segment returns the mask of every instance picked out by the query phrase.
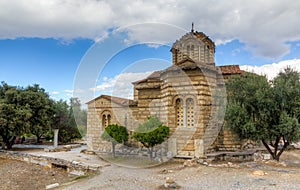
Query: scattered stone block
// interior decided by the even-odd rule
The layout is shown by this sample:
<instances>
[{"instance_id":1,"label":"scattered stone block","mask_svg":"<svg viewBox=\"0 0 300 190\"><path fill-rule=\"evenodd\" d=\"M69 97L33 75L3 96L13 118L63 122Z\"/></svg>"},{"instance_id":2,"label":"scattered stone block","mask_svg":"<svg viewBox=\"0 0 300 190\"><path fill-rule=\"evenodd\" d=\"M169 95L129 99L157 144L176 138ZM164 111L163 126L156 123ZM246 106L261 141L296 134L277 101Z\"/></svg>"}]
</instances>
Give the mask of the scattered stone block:
<instances>
[{"instance_id":1,"label":"scattered stone block","mask_svg":"<svg viewBox=\"0 0 300 190\"><path fill-rule=\"evenodd\" d=\"M79 152L81 153L90 155L94 155L97 154L93 151L89 151L86 149L84 149Z\"/></svg>"},{"instance_id":2,"label":"scattered stone block","mask_svg":"<svg viewBox=\"0 0 300 190\"><path fill-rule=\"evenodd\" d=\"M262 154L264 160L270 160L271 159L271 155L269 154Z\"/></svg>"},{"instance_id":3,"label":"scattered stone block","mask_svg":"<svg viewBox=\"0 0 300 190\"><path fill-rule=\"evenodd\" d=\"M55 188L59 186L59 183L53 183L55 184L48 185L47 184L46 189L51 189Z\"/></svg>"},{"instance_id":4,"label":"scattered stone block","mask_svg":"<svg viewBox=\"0 0 300 190\"><path fill-rule=\"evenodd\" d=\"M172 184L170 183L174 183L176 182L172 179L168 177L166 179L166 183Z\"/></svg>"},{"instance_id":5,"label":"scattered stone block","mask_svg":"<svg viewBox=\"0 0 300 190\"><path fill-rule=\"evenodd\" d=\"M81 163L77 161L72 161L72 164L77 165Z\"/></svg>"},{"instance_id":6,"label":"scattered stone block","mask_svg":"<svg viewBox=\"0 0 300 190\"><path fill-rule=\"evenodd\" d=\"M254 175L259 176L263 176L267 175L267 173L261 170L256 170L251 173Z\"/></svg>"},{"instance_id":7,"label":"scattered stone block","mask_svg":"<svg viewBox=\"0 0 300 190\"><path fill-rule=\"evenodd\" d=\"M86 174L82 171L79 171L75 170L70 172L71 175L79 176L83 176Z\"/></svg>"},{"instance_id":8,"label":"scattered stone block","mask_svg":"<svg viewBox=\"0 0 300 190\"><path fill-rule=\"evenodd\" d=\"M177 189L179 187L177 183L172 179L168 177L167 176L165 184L162 186L166 189Z\"/></svg>"}]
</instances>

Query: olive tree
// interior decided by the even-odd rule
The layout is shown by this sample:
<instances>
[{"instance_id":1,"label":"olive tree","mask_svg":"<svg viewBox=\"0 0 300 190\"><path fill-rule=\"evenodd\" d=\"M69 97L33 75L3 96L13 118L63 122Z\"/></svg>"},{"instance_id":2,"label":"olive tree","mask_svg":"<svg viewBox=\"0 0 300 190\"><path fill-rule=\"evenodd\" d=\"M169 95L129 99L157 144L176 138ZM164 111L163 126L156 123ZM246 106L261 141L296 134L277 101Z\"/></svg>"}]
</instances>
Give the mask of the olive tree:
<instances>
[{"instance_id":1,"label":"olive tree","mask_svg":"<svg viewBox=\"0 0 300 190\"><path fill-rule=\"evenodd\" d=\"M113 157L115 157L115 146L120 143L126 143L124 142L128 141L128 137L129 135L127 130L126 127L117 125L118 124L111 124L113 125L108 125L105 129L105 130L101 137L104 141L105 140L112 143L112 149Z\"/></svg>"},{"instance_id":2,"label":"olive tree","mask_svg":"<svg viewBox=\"0 0 300 190\"><path fill-rule=\"evenodd\" d=\"M163 125L161 121L156 117L149 117L147 121L144 123L139 125L136 131L134 132L133 137L136 141L140 142L144 147L148 148L150 155L150 159L152 159L153 146L163 143L165 140L169 135L169 127Z\"/></svg>"},{"instance_id":3,"label":"olive tree","mask_svg":"<svg viewBox=\"0 0 300 190\"><path fill-rule=\"evenodd\" d=\"M226 113L226 118L225 126L227 127L241 139L248 139L262 143L271 155L274 160L278 160L283 152L291 142L297 142L300 138L299 112L300 82L300 77L299 73L288 68L285 71L280 73L273 81L269 82L265 76L261 76L254 74L248 73L244 75L231 78L226 85L228 99L228 103ZM280 142L284 142L281 146Z\"/></svg>"}]
</instances>

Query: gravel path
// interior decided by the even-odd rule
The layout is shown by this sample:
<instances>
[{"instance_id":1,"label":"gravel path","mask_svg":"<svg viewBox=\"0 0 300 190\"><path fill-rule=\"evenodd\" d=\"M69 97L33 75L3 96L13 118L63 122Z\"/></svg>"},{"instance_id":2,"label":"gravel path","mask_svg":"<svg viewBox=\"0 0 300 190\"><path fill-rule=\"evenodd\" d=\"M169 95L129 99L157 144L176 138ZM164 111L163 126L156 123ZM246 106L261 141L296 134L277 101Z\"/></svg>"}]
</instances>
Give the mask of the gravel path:
<instances>
[{"instance_id":1,"label":"gravel path","mask_svg":"<svg viewBox=\"0 0 300 190\"><path fill-rule=\"evenodd\" d=\"M146 190L157 189L165 183L167 177L172 179L183 189L190 190L213 189L220 189L224 190L231 189L242 190L251 189L266 189L270 190L275 189L300 189L300 168L281 168L270 166L258 165L254 164L237 168L211 167L199 165L192 167L183 167L182 164L171 164L148 169L130 169L113 165L103 168L101 174L90 179L87 179L66 187L61 187L60 189L74 190L76 189L81 190L88 189L92 190L96 189L107 190L123 189L125 190L140 189ZM262 171L262 168L265 175L261 176L253 174L254 171Z\"/></svg>"},{"instance_id":2,"label":"gravel path","mask_svg":"<svg viewBox=\"0 0 300 190\"><path fill-rule=\"evenodd\" d=\"M50 153L46 153L42 151L27 151L33 154L60 158L72 161L76 161L92 165L101 165L100 174L83 179L71 184L62 186L57 189L77 190L111 190L120 189L128 190L137 189L146 190L159 189L166 183L166 179L174 180L180 189L193 190L210 189L231 190L264 190L287 189L296 190L300 189L300 150L288 152L283 153L282 159L288 166L275 164L275 162L263 163L252 162L239 164L215 164L211 166L199 165L184 167L182 163L171 163L149 168L140 169L123 167L108 163L100 159L95 155L88 155L82 154L78 151ZM64 171L48 170L38 166L21 162L8 160L0 160L0 189L44 189L46 184L47 185L57 182L61 183L69 181L68 175Z\"/></svg>"}]
</instances>

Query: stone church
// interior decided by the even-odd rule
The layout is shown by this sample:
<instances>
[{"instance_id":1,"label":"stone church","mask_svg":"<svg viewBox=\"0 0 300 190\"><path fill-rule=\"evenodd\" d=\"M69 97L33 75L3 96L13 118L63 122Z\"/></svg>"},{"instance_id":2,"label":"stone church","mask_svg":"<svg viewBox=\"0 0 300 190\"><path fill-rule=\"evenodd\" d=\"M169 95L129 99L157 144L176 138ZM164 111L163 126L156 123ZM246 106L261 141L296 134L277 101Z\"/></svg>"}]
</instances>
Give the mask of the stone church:
<instances>
[{"instance_id":1,"label":"stone church","mask_svg":"<svg viewBox=\"0 0 300 190\"><path fill-rule=\"evenodd\" d=\"M164 124L170 128L170 136L165 144L166 152L171 152L173 156L180 157L197 157L202 156L206 153L217 151L232 151L241 148L241 142L235 141L233 135L227 130L222 128L223 124L226 105L226 90L225 83L229 76L243 74L238 65L220 66L215 66L215 44L208 36L201 32L195 31L193 29L175 42L170 50L172 54L172 66L160 71L155 71L149 76L142 80L137 81L133 81L134 94L133 99L127 99L106 95L102 95L88 102L87 144L89 150L98 151L105 151L109 150L110 145L101 139L101 135L109 124L117 124L126 126L131 135L139 124L145 122L149 116L157 116Z\"/></svg>"}]
</instances>

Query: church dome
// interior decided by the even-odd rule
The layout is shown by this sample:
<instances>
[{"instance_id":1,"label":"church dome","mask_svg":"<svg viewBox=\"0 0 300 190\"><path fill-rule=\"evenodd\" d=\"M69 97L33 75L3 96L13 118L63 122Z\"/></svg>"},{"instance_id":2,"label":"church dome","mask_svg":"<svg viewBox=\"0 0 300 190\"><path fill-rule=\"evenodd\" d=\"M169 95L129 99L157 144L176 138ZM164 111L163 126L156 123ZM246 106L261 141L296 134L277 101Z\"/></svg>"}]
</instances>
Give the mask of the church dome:
<instances>
[{"instance_id":1,"label":"church dome","mask_svg":"<svg viewBox=\"0 0 300 190\"><path fill-rule=\"evenodd\" d=\"M172 61L174 65L181 63L185 60L190 59L188 60L192 60L196 63L199 63L207 65L214 65L215 44L214 43L209 37L202 32L194 31L192 28L191 32L187 33L174 43L171 50L172 54Z\"/></svg>"}]
</instances>

